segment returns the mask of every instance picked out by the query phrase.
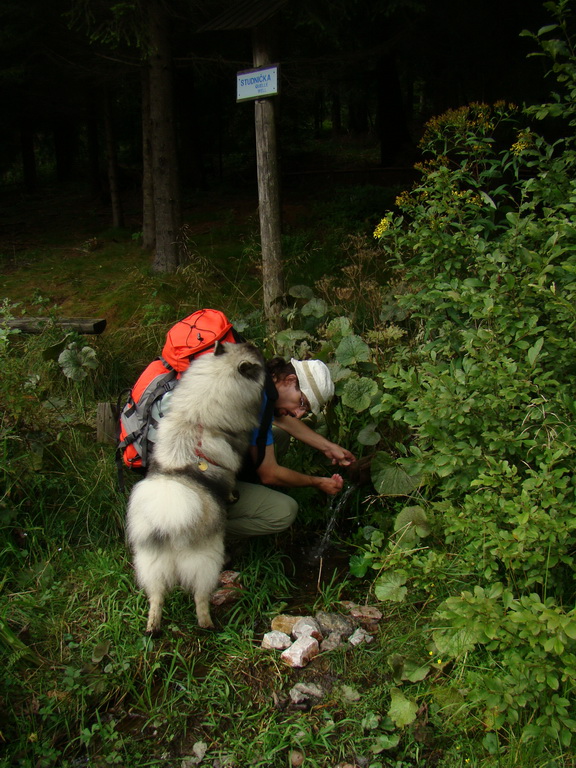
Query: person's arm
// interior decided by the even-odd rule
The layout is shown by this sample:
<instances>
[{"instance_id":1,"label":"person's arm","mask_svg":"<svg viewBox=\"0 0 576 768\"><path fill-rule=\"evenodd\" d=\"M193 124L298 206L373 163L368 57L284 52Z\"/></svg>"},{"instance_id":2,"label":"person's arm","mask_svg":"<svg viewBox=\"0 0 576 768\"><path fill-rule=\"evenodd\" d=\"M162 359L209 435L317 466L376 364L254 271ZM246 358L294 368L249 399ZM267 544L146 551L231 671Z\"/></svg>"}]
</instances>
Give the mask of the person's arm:
<instances>
[{"instance_id":1,"label":"person's arm","mask_svg":"<svg viewBox=\"0 0 576 768\"><path fill-rule=\"evenodd\" d=\"M346 449L328 440L317 433L306 424L300 420L291 416L286 415L281 417L275 417L274 423L293 437L298 440L320 451L335 464L342 466L347 466L356 460L354 455Z\"/></svg>"},{"instance_id":2,"label":"person's arm","mask_svg":"<svg viewBox=\"0 0 576 768\"><path fill-rule=\"evenodd\" d=\"M330 477L317 477L304 474L278 464L275 454L274 445L267 445L263 461L257 469L258 476L263 484L282 487L314 487L330 495L334 495L342 490L344 482L340 475L335 474Z\"/></svg>"}]
</instances>

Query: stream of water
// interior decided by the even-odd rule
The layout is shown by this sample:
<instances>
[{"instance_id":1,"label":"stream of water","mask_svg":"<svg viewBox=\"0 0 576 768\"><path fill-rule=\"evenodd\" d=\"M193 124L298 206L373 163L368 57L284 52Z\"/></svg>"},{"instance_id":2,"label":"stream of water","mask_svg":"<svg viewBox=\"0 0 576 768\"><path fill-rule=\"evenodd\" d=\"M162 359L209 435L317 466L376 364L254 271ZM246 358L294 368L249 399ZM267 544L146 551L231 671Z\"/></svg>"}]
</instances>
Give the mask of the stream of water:
<instances>
[{"instance_id":1,"label":"stream of water","mask_svg":"<svg viewBox=\"0 0 576 768\"><path fill-rule=\"evenodd\" d=\"M323 556L330 543L332 534L341 512L345 508L350 497L357 487L354 483L344 489L342 493L335 497L330 508L330 514L325 531L320 540L311 550L308 557L308 561L311 562L318 560Z\"/></svg>"}]
</instances>

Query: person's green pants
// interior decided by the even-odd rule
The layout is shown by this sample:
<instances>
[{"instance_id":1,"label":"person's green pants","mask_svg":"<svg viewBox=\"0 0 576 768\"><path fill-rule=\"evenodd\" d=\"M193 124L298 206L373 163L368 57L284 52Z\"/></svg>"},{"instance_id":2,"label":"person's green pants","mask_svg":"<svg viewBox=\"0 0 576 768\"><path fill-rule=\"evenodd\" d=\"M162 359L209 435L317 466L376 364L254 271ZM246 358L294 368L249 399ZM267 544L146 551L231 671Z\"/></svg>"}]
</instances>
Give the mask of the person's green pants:
<instances>
[{"instance_id":1,"label":"person's green pants","mask_svg":"<svg viewBox=\"0 0 576 768\"><path fill-rule=\"evenodd\" d=\"M239 496L238 500L229 507L227 516L226 533L227 538L232 540L246 537L280 533L290 527L296 517L298 510L298 504L292 497L264 485L242 482L237 482L237 489ZM286 432L278 428L274 428L275 449L279 456L287 450L290 438Z\"/></svg>"}]
</instances>

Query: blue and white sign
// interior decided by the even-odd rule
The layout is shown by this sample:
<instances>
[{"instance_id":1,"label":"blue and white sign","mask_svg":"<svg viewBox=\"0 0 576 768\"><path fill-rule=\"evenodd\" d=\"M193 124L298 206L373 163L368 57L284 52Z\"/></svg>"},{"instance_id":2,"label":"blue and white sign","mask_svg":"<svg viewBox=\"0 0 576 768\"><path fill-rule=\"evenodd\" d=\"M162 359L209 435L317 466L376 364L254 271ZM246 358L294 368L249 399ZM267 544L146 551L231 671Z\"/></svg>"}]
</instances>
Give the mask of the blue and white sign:
<instances>
[{"instance_id":1,"label":"blue and white sign","mask_svg":"<svg viewBox=\"0 0 576 768\"><path fill-rule=\"evenodd\" d=\"M278 94L278 64L265 67L237 72L237 101L258 99Z\"/></svg>"}]
</instances>

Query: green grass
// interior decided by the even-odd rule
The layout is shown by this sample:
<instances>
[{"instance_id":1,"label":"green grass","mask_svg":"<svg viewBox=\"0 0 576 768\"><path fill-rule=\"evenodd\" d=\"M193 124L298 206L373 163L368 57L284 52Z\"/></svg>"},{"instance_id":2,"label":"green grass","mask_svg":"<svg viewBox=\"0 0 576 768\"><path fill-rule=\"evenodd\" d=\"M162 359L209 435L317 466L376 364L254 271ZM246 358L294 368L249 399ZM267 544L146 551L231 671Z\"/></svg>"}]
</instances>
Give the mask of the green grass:
<instances>
[{"instance_id":1,"label":"green grass","mask_svg":"<svg viewBox=\"0 0 576 768\"><path fill-rule=\"evenodd\" d=\"M323 654L303 670L291 670L274 652L262 650L259 643L274 614L345 610L341 601L374 602L370 581L353 578L347 568L356 528L389 513L366 503L367 489L358 492L338 524L334 544L321 561L306 559L330 517L329 502L306 489L300 492L301 513L294 531L277 538L251 541L236 553L233 567L241 571L243 588L235 604L214 608L217 631L199 630L191 597L177 590L166 600L163 635L154 641L143 636L147 603L135 587L124 535L125 497L118 492L112 448L94 444L95 403L114 399L160 350L167 326L198 306L222 306L233 317L250 316L252 336L265 344L259 308L260 296L255 205L227 203L207 213L205 208L189 215L189 265L176 276L154 276L131 233L108 231L99 216L77 215L68 226L36 230L32 245L3 250L4 294L22 312L52 316L105 316L109 324L102 337L85 339L97 352L99 363L93 377L77 384L65 382L52 354L63 337L56 326L37 337L11 337L9 349L2 353L3 375L0 384L0 524L1 534L0 655L5 671L0 701L4 715L0 729L4 752L0 765L34 768L57 766L221 766L280 768L290 765L292 751L303 753L305 767L333 768L344 763L375 767L512 768L529 763L535 768L568 768L575 764L562 748L552 757L534 754L504 730L492 754L483 747L484 723L475 721L439 663L425 683L394 679L394 660L429 662L426 638L434 602L415 598L385 611L373 644ZM341 190L294 216L284 237L289 282L310 284L325 275L339 277L342 266L353 264L347 232L360 231L371 237L371 226L395 190ZM393 688L398 688L420 708L415 724L396 728L388 716ZM314 682L323 686L326 696L307 710L289 705L289 690L298 682ZM368 324L371 312L361 278L353 288ZM291 457L294 465L312 471L317 460L304 450ZM365 263L373 279L380 268L367 254ZM46 397L63 405L46 409Z\"/></svg>"}]
</instances>

